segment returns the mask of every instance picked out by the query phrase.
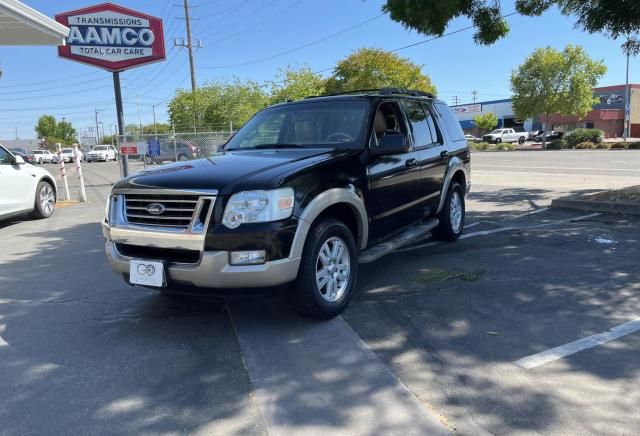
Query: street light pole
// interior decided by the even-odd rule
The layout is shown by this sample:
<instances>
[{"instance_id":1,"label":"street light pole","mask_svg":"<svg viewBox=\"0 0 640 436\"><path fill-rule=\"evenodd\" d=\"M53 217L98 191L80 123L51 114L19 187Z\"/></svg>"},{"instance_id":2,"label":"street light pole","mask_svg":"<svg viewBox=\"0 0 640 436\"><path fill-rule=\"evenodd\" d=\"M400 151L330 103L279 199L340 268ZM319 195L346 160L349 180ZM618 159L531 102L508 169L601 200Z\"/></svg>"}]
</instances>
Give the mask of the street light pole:
<instances>
[{"instance_id":1,"label":"street light pole","mask_svg":"<svg viewBox=\"0 0 640 436\"><path fill-rule=\"evenodd\" d=\"M96 145L99 144L100 144L99 125L98 120L98 114L99 112L96 108L95 111L95 118L96 136Z\"/></svg>"}]
</instances>

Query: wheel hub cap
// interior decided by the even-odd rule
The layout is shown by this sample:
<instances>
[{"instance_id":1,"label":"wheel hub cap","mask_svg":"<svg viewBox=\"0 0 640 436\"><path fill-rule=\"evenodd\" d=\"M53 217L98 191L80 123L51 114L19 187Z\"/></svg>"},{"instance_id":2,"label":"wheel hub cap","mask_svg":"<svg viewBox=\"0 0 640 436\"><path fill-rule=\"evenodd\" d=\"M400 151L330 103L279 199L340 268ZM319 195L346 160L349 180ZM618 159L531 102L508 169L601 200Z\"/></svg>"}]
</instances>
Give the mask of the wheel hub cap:
<instances>
[{"instance_id":1,"label":"wheel hub cap","mask_svg":"<svg viewBox=\"0 0 640 436\"><path fill-rule=\"evenodd\" d=\"M462 208L462 202L460 194L458 192L454 192L451 198L450 205L450 221L454 232L459 233L462 222L462 217L463 213Z\"/></svg>"},{"instance_id":2,"label":"wheel hub cap","mask_svg":"<svg viewBox=\"0 0 640 436\"><path fill-rule=\"evenodd\" d=\"M316 283L321 295L323 299L330 302L334 302L340 299L348 288L350 276L350 254L346 244L340 237L331 237L321 246L316 263Z\"/></svg>"}]
</instances>

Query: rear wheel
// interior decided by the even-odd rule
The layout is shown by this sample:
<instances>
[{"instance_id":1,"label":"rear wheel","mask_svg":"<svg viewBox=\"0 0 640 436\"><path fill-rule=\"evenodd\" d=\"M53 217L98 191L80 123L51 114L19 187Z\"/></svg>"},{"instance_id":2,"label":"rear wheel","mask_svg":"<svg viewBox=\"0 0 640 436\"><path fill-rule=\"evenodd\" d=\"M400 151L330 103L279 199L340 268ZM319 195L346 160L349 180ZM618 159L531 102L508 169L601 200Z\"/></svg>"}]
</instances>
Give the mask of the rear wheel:
<instances>
[{"instance_id":1,"label":"rear wheel","mask_svg":"<svg viewBox=\"0 0 640 436\"><path fill-rule=\"evenodd\" d=\"M54 190L51 184L45 181L41 181L37 186L35 200L34 208L32 215L34 218L41 219L50 217L54 213L56 199Z\"/></svg>"},{"instance_id":2,"label":"rear wheel","mask_svg":"<svg viewBox=\"0 0 640 436\"><path fill-rule=\"evenodd\" d=\"M354 237L348 227L340 221L333 219L323 219L310 230L304 248L298 276L289 290L289 301L296 312L304 316L319 319L330 319L341 313L347 305L355 289L358 271L357 247Z\"/></svg>"},{"instance_id":3,"label":"rear wheel","mask_svg":"<svg viewBox=\"0 0 640 436\"><path fill-rule=\"evenodd\" d=\"M520 137L518 141L518 144L522 145L522 143L523 145L525 141L525 137Z\"/></svg>"},{"instance_id":4,"label":"rear wheel","mask_svg":"<svg viewBox=\"0 0 640 436\"><path fill-rule=\"evenodd\" d=\"M179 162L180 161L184 161L188 160L189 157L185 154L179 154L177 158Z\"/></svg>"},{"instance_id":5,"label":"rear wheel","mask_svg":"<svg viewBox=\"0 0 640 436\"><path fill-rule=\"evenodd\" d=\"M434 237L444 240L450 241L454 241L458 239L464 228L465 212L464 190L458 182L452 182L446 196L443 208L439 215L439 224L433 232Z\"/></svg>"}]
</instances>

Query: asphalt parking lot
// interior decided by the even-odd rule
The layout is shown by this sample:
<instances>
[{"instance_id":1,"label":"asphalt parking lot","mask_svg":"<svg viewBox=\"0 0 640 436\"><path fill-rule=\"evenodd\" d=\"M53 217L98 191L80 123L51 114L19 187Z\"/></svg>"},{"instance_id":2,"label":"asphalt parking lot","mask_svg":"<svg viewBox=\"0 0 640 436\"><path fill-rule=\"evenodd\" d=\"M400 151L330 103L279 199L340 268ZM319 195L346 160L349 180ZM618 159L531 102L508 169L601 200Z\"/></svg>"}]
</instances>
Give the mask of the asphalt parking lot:
<instances>
[{"instance_id":1,"label":"asphalt parking lot","mask_svg":"<svg viewBox=\"0 0 640 436\"><path fill-rule=\"evenodd\" d=\"M455 244L421 240L361 269L359 291L343 316L325 323L302 320L291 312L279 294L231 299L226 306L216 301L178 300L129 286L111 272L104 257L99 225L108 188L119 176L115 162L84 165L89 202L62 208L48 221L0 222L0 435L35 434L189 433L206 434L432 434L451 432L463 434L638 434L640 398L636 388L640 380L639 218L549 208L550 200L564 195L640 184L640 151L479 153L474 155L465 235Z\"/></svg>"}]
</instances>

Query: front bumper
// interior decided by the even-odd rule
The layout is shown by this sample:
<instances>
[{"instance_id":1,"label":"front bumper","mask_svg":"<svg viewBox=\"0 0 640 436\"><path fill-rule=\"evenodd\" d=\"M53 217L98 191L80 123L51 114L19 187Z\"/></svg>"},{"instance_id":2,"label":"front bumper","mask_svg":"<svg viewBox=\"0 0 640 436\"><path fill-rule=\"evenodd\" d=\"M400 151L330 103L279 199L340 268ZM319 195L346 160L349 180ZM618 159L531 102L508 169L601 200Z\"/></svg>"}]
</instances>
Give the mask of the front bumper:
<instances>
[{"instance_id":1,"label":"front bumper","mask_svg":"<svg viewBox=\"0 0 640 436\"><path fill-rule=\"evenodd\" d=\"M199 288L247 288L275 286L291 282L296 278L301 258L293 259L288 258L266 262L265 264L257 265L236 266L228 264L229 252L225 251L214 251L212 252L203 252L200 261L196 264L166 263L167 284L173 284L191 286ZM105 249L108 260L112 268L115 272L127 277L129 273L129 263L131 259L122 255L117 251L115 243L111 241L105 241Z\"/></svg>"}]
</instances>

